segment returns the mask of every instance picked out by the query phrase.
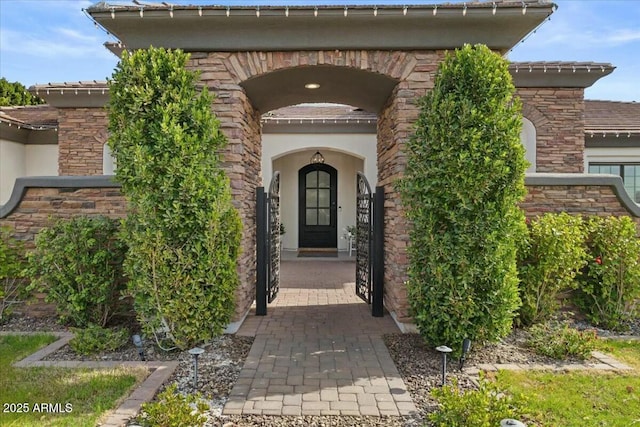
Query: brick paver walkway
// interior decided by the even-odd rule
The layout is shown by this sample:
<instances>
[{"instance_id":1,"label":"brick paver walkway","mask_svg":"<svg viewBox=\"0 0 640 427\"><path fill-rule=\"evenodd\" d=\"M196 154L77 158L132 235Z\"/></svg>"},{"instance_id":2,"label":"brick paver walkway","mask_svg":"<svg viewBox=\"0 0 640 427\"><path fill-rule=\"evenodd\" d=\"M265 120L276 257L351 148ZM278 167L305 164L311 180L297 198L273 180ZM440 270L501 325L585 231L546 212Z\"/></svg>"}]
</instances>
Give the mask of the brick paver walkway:
<instances>
[{"instance_id":1,"label":"brick paver walkway","mask_svg":"<svg viewBox=\"0 0 640 427\"><path fill-rule=\"evenodd\" d=\"M382 340L381 334L399 332L388 313L382 318L372 318L370 307L355 296L354 286L355 266L354 262L332 261L283 261L280 292L276 300L268 306L268 316L256 316L251 312L238 334L255 336L255 341L223 412L227 414L297 415L409 415L417 410Z\"/></svg>"}]
</instances>

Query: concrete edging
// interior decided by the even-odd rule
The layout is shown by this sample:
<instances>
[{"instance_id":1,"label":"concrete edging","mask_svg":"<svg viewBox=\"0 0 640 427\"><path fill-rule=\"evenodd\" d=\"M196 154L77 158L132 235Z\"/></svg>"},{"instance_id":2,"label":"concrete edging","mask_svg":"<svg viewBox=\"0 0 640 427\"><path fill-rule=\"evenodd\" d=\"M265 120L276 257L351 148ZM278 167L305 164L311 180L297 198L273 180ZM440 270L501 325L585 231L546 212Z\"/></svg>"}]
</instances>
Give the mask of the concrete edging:
<instances>
[{"instance_id":1,"label":"concrete edging","mask_svg":"<svg viewBox=\"0 0 640 427\"><path fill-rule=\"evenodd\" d=\"M178 365L178 361L152 361L148 362L138 361L107 361L103 362L93 361L43 361L42 359L58 350L65 345L73 338L73 334L66 332L12 332L0 331L0 335L23 335L50 334L58 337L59 339L36 352L13 364L14 367L49 367L103 369L112 369L118 367L129 367L133 368L144 367L151 372L144 381L133 390L130 394L116 409L112 411L100 425L104 427L119 427L126 426L128 421L139 414L142 404L152 400L160 388L174 372Z\"/></svg>"},{"instance_id":2,"label":"concrete edging","mask_svg":"<svg viewBox=\"0 0 640 427\"><path fill-rule=\"evenodd\" d=\"M502 370L517 371L549 371L560 372L586 370L609 371L633 371L632 367L620 362L611 356L597 351L593 351L592 356L596 361L596 363L584 363L580 364L570 363L540 364L541 363L527 364L508 363L506 364L479 364L475 367L464 368L464 372L470 375L478 375L481 371L490 372L494 372Z\"/></svg>"}]
</instances>

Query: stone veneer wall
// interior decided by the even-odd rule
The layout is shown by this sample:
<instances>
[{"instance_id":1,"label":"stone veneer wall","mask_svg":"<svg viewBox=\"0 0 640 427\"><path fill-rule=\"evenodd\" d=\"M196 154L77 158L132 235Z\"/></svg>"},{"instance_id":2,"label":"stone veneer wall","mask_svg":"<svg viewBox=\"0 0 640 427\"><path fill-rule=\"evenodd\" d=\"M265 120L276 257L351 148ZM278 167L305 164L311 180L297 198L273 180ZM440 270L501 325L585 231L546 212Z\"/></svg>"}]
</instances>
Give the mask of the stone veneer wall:
<instances>
[{"instance_id":1,"label":"stone veneer wall","mask_svg":"<svg viewBox=\"0 0 640 427\"><path fill-rule=\"evenodd\" d=\"M603 174L528 174L526 178L527 194L520 206L529 217L536 216L549 212L565 212L578 215L617 216L632 216L640 225L640 207L629 196L620 177Z\"/></svg>"},{"instance_id":2,"label":"stone veneer wall","mask_svg":"<svg viewBox=\"0 0 640 427\"><path fill-rule=\"evenodd\" d=\"M14 236L25 242L27 248L33 247L34 239L38 232L44 227L50 226L55 219L64 218L69 218L82 215L89 216L105 215L114 218L121 218L125 216L125 200L118 188L111 187L95 188L46 188L32 187L26 189L22 199L13 211L5 218L0 218L0 226L9 226L13 231ZM53 315L55 311L55 305L45 303L46 294L38 292L33 294L28 304L18 307L18 311L37 317Z\"/></svg>"},{"instance_id":3,"label":"stone veneer wall","mask_svg":"<svg viewBox=\"0 0 640 427\"><path fill-rule=\"evenodd\" d=\"M516 92L523 104L522 115L530 120L536 128L536 172L543 173L582 173L584 167L583 163L584 153L584 90L579 88L518 88Z\"/></svg>"},{"instance_id":4,"label":"stone veneer wall","mask_svg":"<svg viewBox=\"0 0 640 427\"><path fill-rule=\"evenodd\" d=\"M527 186L528 194L520 206L529 218L549 213L557 213L564 212L576 215L612 216L630 216L630 212L623 206L612 188L607 186L585 185L573 186L569 185L555 186ZM640 225L640 218L634 217L635 221Z\"/></svg>"},{"instance_id":5,"label":"stone veneer wall","mask_svg":"<svg viewBox=\"0 0 640 427\"><path fill-rule=\"evenodd\" d=\"M55 219L64 218L70 218L76 216L91 216L104 215L114 218L125 218L126 201L118 188L32 188L27 189L20 203L6 218L0 219L0 226L7 226L11 228L15 236L31 246L35 236L42 228L51 224Z\"/></svg>"},{"instance_id":6,"label":"stone veneer wall","mask_svg":"<svg viewBox=\"0 0 640 427\"><path fill-rule=\"evenodd\" d=\"M107 131L108 117L106 108L59 108L58 138L59 144L59 176L76 176L103 175L103 148L107 138Z\"/></svg>"}]
</instances>

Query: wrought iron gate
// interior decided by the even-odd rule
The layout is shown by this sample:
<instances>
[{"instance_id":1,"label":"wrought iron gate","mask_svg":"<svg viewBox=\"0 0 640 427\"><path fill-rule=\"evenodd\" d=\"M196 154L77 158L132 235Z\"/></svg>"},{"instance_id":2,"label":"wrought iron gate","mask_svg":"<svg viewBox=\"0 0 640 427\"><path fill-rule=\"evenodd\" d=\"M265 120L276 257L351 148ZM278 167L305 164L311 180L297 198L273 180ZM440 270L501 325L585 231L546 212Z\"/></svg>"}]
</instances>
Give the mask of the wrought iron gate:
<instances>
[{"instance_id":1,"label":"wrought iron gate","mask_svg":"<svg viewBox=\"0 0 640 427\"><path fill-rule=\"evenodd\" d=\"M384 187L376 187L376 192L372 193L371 188L364 174L358 172L356 186L357 191L356 214L356 294L367 303L372 305L372 315L376 317L383 317L384 249L383 250L384 234Z\"/></svg>"},{"instance_id":2,"label":"wrought iron gate","mask_svg":"<svg viewBox=\"0 0 640 427\"><path fill-rule=\"evenodd\" d=\"M277 296L280 283L280 249L281 245L280 228L280 172L274 172L267 194L262 186L257 189L256 202L256 254L257 258L256 285L256 315L267 315L267 303L271 303Z\"/></svg>"}]
</instances>

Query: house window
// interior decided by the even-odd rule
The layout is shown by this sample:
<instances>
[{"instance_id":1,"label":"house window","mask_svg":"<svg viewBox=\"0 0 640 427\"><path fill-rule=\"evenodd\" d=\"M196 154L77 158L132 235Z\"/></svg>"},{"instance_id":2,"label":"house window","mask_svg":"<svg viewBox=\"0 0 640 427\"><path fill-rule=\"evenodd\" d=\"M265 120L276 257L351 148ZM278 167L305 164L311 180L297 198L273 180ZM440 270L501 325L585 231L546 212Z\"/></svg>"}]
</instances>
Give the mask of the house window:
<instances>
[{"instance_id":1,"label":"house window","mask_svg":"<svg viewBox=\"0 0 640 427\"><path fill-rule=\"evenodd\" d=\"M106 142L103 146L103 175L114 175L116 168L116 161L112 154L111 149Z\"/></svg>"},{"instance_id":2,"label":"house window","mask_svg":"<svg viewBox=\"0 0 640 427\"><path fill-rule=\"evenodd\" d=\"M640 164L595 164L589 163L588 173L605 174L611 174L621 176L625 189L634 202L640 204Z\"/></svg>"},{"instance_id":3,"label":"house window","mask_svg":"<svg viewBox=\"0 0 640 427\"><path fill-rule=\"evenodd\" d=\"M536 173L536 129L532 122L523 116L522 123L523 124L520 137L521 141L524 146L526 159L530 164L526 171L526 172L531 173Z\"/></svg>"}]
</instances>

